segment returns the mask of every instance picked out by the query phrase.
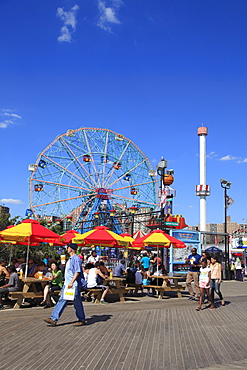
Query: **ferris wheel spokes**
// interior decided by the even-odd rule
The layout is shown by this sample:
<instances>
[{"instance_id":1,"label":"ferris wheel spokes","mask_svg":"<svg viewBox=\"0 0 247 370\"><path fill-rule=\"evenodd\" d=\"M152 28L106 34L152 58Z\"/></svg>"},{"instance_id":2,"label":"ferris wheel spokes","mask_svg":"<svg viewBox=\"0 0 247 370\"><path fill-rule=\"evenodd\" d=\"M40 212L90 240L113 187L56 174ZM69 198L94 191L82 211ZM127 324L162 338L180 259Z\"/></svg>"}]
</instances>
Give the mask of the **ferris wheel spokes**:
<instances>
[{"instance_id":1,"label":"ferris wheel spokes","mask_svg":"<svg viewBox=\"0 0 247 370\"><path fill-rule=\"evenodd\" d=\"M150 181L148 182L139 183L135 184L131 184L131 185L118 188L111 189L113 190L113 194L115 191L131 188L134 187L138 187L140 186L154 183L154 181Z\"/></svg>"},{"instance_id":2,"label":"ferris wheel spokes","mask_svg":"<svg viewBox=\"0 0 247 370\"><path fill-rule=\"evenodd\" d=\"M56 166L59 168L60 168L64 171L69 173L71 175L83 182L87 184L91 187L92 185L85 180L79 176L75 174L66 168L54 161L50 158L44 155L43 155L47 160L51 162Z\"/></svg>"},{"instance_id":3,"label":"ferris wheel spokes","mask_svg":"<svg viewBox=\"0 0 247 370\"><path fill-rule=\"evenodd\" d=\"M92 154L93 154L91 148L89 144L88 138L86 133L84 129L83 131L86 142L89 154L90 155L92 159L92 163L94 168L96 180L95 182L96 186L97 186L97 183L99 187L98 179L97 181L98 176L98 172L96 168L95 161L94 163L94 158Z\"/></svg>"},{"instance_id":4,"label":"ferris wheel spokes","mask_svg":"<svg viewBox=\"0 0 247 370\"><path fill-rule=\"evenodd\" d=\"M141 199L134 199L129 197L113 194L112 193L111 197L123 199L134 202L142 203L154 206L157 206L157 203L156 203L145 201Z\"/></svg>"},{"instance_id":5,"label":"ferris wheel spokes","mask_svg":"<svg viewBox=\"0 0 247 370\"><path fill-rule=\"evenodd\" d=\"M104 187L109 187L108 184L108 183L116 170L115 166L114 168L113 166L112 169L110 173L110 174L106 180L105 184L104 182ZM130 144L130 141L128 141L125 147L120 155L120 156L117 160L118 163L121 162L122 158Z\"/></svg>"},{"instance_id":6,"label":"ferris wheel spokes","mask_svg":"<svg viewBox=\"0 0 247 370\"><path fill-rule=\"evenodd\" d=\"M45 202L47 203L37 205L33 205L33 208L39 207L47 205L49 205L53 204L67 201L71 200L78 199L90 196L97 195L97 193L94 193L90 194L80 195L78 196L65 199L61 199L50 202Z\"/></svg>"},{"instance_id":7,"label":"ferris wheel spokes","mask_svg":"<svg viewBox=\"0 0 247 370\"><path fill-rule=\"evenodd\" d=\"M61 140L66 147L67 148L74 159L79 165L80 167L81 168L86 172L88 176L92 181L93 182L95 183L95 186L97 186L97 184L94 179L91 175L86 169L84 165L82 165L82 164L76 156L74 152L72 150L64 140L63 137Z\"/></svg>"},{"instance_id":8,"label":"ferris wheel spokes","mask_svg":"<svg viewBox=\"0 0 247 370\"><path fill-rule=\"evenodd\" d=\"M128 174L133 171L146 161L147 161L147 158L145 158L145 159L133 167L129 170L128 169ZM123 179L126 174L125 172L123 175L119 177L107 186L110 187L111 187L120 180Z\"/></svg>"},{"instance_id":9,"label":"ferris wheel spokes","mask_svg":"<svg viewBox=\"0 0 247 370\"><path fill-rule=\"evenodd\" d=\"M109 132L107 132L106 135L106 139L104 151L104 157L107 158L108 148L109 136ZM104 186L105 176L106 168L107 160L106 160L104 161L103 162L103 171L102 182L102 186Z\"/></svg>"}]
</instances>

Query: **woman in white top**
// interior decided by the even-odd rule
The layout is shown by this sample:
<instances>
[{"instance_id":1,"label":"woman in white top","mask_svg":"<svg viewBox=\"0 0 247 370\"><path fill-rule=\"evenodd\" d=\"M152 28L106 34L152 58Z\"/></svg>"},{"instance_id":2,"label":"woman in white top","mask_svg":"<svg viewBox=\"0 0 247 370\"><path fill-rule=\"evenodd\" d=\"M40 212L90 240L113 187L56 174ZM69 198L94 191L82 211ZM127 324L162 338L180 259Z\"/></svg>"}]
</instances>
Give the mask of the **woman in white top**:
<instances>
[{"instance_id":1,"label":"woman in white top","mask_svg":"<svg viewBox=\"0 0 247 370\"><path fill-rule=\"evenodd\" d=\"M103 274L99 268L99 262L96 262L93 268L89 269L87 277L87 285L88 289L93 288L101 288L103 291L100 301L100 303L106 303L104 299L109 290L109 287L104 285L102 285L103 280L107 278L107 276ZM90 297L90 293L89 292L88 297ZM99 283L99 279L101 280Z\"/></svg>"},{"instance_id":2,"label":"woman in white top","mask_svg":"<svg viewBox=\"0 0 247 370\"><path fill-rule=\"evenodd\" d=\"M205 293L206 292L208 299L209 300L211 304L209 308L210 309L214 309L214 304L211 296L209 291L210 285L211 274L211 270L207 263L207 259L205 257L201 262L200 272L199 279L200 296L199 305L196 309L198 311L200 311L202 309L203 297Z\"/></svg>"},{"instance_id":3,"label":"woman in white top","mask_svg":"<svg viewBox=\"0 0 247 370\"><path fill-rule=\"evenodd\" d=\"M214 292L216 292L219 297L221 301L221 305L224 306L225 304L222 294L220 290L220 286L222 279L222 270L221 265L218 261L216 256L212 256L211 259L211 266L210 264L211 272L211 279L210 283L211 295L214 303Z\"/></svg>"}]
</instances>

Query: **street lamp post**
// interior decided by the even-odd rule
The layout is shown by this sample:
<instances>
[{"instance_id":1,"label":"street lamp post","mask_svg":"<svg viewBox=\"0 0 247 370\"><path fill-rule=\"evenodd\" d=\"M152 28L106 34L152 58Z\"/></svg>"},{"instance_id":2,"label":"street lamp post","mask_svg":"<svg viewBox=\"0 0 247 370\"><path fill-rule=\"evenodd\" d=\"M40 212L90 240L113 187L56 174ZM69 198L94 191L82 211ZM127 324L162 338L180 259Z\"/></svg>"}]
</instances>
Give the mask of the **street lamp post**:
<instances>
[{"instance_id":1,"label":"street lamp post","mask_svg":"<svg viewBox=\"0 0 247 370\"><path fill-rule=\"evenodd\" d=\"M162 207L162 196L163 186L165 186L164 180L165 174L165 169L167 168L167 164L168 162L162 157L160 162L158 162L157 169L157 173L160 177L160 206L161 224L161 230L163 230L164 211L164 207Z\"/></svg>"},{"instance_id":2,"label":"street lamp post","mask_svg":"<svg viewBox=\"0 0 247 370\"><path fill-rule=\"evenodd\" d=\"M225 243L225 276L226 280L230 280L229 261L229 239L227 233L227 190L230 189L231 185L231 182L228 181L223 179L220 179L221 186L224 190L224 220L225 218L224 225Z\"/></svg>"},{"instance_id":3,"label":"street lamp post","mask_svg":"<svg viewBox=\"0 0 247 370\"><path fill-rule=\"evenodd\" d=\"M129 208L130 211L132 215L131 228L131 235L133 238L134 230L134 220L135 214L137 210L137 207L135 206L133 206Z\"/></svg>"}]
</instances>

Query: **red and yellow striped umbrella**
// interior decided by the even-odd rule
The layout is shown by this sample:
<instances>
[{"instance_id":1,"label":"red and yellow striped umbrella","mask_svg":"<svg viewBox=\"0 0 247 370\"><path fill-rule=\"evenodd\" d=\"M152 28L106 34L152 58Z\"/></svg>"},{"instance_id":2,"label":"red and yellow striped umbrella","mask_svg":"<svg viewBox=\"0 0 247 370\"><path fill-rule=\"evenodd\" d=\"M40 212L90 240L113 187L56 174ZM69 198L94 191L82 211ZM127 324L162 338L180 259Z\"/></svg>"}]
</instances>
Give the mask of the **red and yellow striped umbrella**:
<instances>
[{"instance_id":1,"label":"red and yellow striped umbrella","mask_svg":"<svg viewBox=\"0 0 247 370\"><path fill-rule=\"evenodd\" d=\"M108 228L104 226L98 226L93 229L83 234L77 234L72 240L73 243L79 244L83 244L83 246L90 246L94 245L110 247L117 247L115 248L127 247L128 243L129 242L125 241L123 237L113 232Z\"/></svg>"},{"instance_id":2,"label":"red and yellow striped umbrella","mask_svg":"<svg viewBox=\"0 0 247 370\"><path fill-rule=\"evenodd\" d=\"M148 246L170 248L171 244L176 248L182 248L186 247L185 243L165 233L164 231L157 229L145 236L135 240L132 244L132 247L139 247L144 248Z\"/></svg>"}]
</instances>

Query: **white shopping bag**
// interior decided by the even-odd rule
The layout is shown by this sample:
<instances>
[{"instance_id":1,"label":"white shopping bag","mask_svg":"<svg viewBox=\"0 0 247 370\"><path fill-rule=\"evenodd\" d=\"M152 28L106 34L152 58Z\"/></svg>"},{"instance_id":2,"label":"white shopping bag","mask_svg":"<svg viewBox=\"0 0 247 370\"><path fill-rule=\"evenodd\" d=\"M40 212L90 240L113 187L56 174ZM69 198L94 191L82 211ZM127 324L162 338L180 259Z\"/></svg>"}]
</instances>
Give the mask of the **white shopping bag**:
<instances>
[{"instance_id":1,"label":"white shopping bag","mask_svg":"<svg viewBox=\"0 0 247 370\"><path fill-rule=\"evenodd\" d=\"M75 287L69 288L67 287L69 286L66 286L63 293L63 299L73 301L75 296Z\"/></svg>"}]
</instances>

